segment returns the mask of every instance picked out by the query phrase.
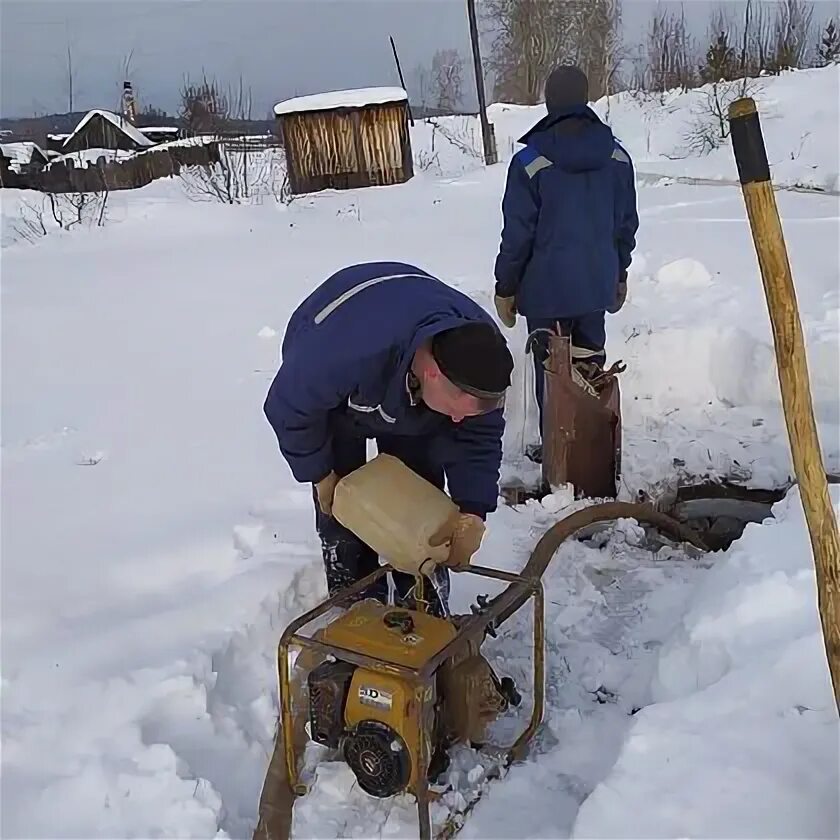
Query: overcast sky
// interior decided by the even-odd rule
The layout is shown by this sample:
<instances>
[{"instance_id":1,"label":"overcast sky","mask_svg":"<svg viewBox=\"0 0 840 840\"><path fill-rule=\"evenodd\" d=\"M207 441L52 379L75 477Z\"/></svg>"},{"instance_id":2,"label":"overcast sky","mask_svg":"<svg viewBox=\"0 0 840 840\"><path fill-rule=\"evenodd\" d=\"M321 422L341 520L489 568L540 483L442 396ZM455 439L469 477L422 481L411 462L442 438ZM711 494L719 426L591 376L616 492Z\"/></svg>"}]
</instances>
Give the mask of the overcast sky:
<instances>
[{"instance_id":1,"label":"overcast sky","mask_svg":"<svg viewBox=\"0 0 840 840\"><path fill-rule=\"evenodd\" d=\"M274 103L289 96L339 88L399 84L387 35L395 37L409 90L413 93L416 66L430 63L435 50L454 48L470 59L465 0L130 0L0 0L0 116L9 117L67 111L68 107L68 44L72 56L75 110L118 107L125 60L131 54L129 73L142 107L151 103L174 114L178 105L178 91L185 75L204 71L228 84L242 77L253 92L253 117L265 117ZM623 0L624 38L637 41L646 27L655 0ZM692 26L701 34L712 4L707 0L687 0L685 7ZM825 18L837 0L818 2L818 15ZM475 104L470 72L466 106ZM731 0L724 4L736 11L740 4Z\"/></svg>"}]
</instances>

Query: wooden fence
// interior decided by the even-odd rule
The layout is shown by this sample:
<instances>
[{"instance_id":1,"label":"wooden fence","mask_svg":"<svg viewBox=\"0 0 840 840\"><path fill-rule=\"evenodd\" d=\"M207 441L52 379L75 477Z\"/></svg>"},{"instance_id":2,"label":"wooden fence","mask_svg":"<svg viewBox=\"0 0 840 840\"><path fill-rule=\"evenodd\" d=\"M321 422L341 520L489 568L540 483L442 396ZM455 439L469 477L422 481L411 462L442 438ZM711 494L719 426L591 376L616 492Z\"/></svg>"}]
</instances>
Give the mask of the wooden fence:
<instances>
[{"instance_id":1,"label":"wooden fence","mask_svg":"<svg viewBox=\"0 0 840 840\"><path fill-rule=\"evenodd\" d=\"M76 166L72 158L54 163L40 170L19 174L6 167L0 169L0 186L9 188L26 189L57 193L74 192L99 192L138 188L146 185L157 179L178 175L182 167L197 166L209 167L220 162L219 142L211 142L206 144L172 146L162 149L151 149L123 160L108 161L103 158L86 166Z\"/></svg>"}]
</instances>

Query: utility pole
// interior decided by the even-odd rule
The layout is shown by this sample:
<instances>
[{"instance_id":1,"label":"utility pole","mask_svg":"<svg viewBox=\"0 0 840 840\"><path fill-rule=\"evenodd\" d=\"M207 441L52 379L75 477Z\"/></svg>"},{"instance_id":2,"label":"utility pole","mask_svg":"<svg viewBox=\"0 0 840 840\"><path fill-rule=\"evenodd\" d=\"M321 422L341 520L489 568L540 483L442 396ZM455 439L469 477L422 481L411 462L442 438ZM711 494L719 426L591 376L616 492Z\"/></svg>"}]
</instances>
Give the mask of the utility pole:
<instances>
[{"instance_id":1,"label":"utility pole","mask_svg":"<svg viewBox=\"0 0 840 840\"><path fill-rule=\"evenodd\" d=\"M476 85L483 142L485 164L489 166L498 162L498 158L494 130L487 117L487 113L482 64L480 50L475 4L475 0L467 0L467 8L469 23Z\"/></svg>"},{"instance_id":2,"label":"utility pole","mask_svg":"<svg viewBox=\"0 0 840 840\"><path fill-rule=\"evenodd\" d=\"M389 36L390 43L395 61L398 74L402 88L406 91L406 95L408 95L396 47L395 42L392 36ZM407 100L407 108L411 126L414 127L414 120L410 105L410 101Z\"/></svg>"},{"instance_id":3,"label":"utility pole","mask_svg":"<svg viewBox=\"0 0 840 840\"><path fill-rule=\"evenodd\" d=\"M73 113L73 73L71 48L68 40L67 47L67 52L68 96L68 113Z\"/></svg>"}]
</instances>

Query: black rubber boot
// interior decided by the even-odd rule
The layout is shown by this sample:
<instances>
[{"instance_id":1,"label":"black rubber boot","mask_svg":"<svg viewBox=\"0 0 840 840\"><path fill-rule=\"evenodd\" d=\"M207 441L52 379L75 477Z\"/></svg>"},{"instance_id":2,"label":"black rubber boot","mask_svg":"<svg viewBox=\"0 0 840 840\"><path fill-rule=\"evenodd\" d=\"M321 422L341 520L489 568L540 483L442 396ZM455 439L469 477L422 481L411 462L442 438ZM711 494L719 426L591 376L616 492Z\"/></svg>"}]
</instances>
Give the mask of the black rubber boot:
<instances>
[{"instance_id":1,"label":"black rubber boot","mask_svg":"<svg viewBox=\"0 0 840 840\"><path fill-rule=\"evenodd\" d=\"M317 492L313 492L316 512L316 527L320 538L329 594L334 595L372 573L379 567L378 555L355 535L332 517L324 514L318 505ZM358 596L357 600L368 598L375 598L387 604L388 589L387 578L383 577Z\"/></svg>"}]
</instances>

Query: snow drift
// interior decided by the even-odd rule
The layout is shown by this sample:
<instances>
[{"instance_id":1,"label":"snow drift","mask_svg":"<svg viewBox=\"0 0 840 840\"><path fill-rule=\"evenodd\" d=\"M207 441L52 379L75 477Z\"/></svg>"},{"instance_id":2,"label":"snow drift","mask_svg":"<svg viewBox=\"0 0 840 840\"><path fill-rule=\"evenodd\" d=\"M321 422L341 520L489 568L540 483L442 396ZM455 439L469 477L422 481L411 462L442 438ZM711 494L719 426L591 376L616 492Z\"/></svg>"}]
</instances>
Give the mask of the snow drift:
<instances>
[{"instance_id":1,"label":"snow drift","mask_svg":"<svg viewBox=\"0 0 840 840\"><path fill-rule=\"evenodd\" d=\"M816 604L816 583L799 492L796 488L774 508L775 520L749 526L740 542L706 574L690 598L683 620L661 647L651 688L653 703L637 714L614 768L581 807L572 836L577 838L762 837L834 838L839 835L840 746L836 708L827 668ZM840 487L831 494L836 508L840 506Z\"/></svg>"}]
</instances>

